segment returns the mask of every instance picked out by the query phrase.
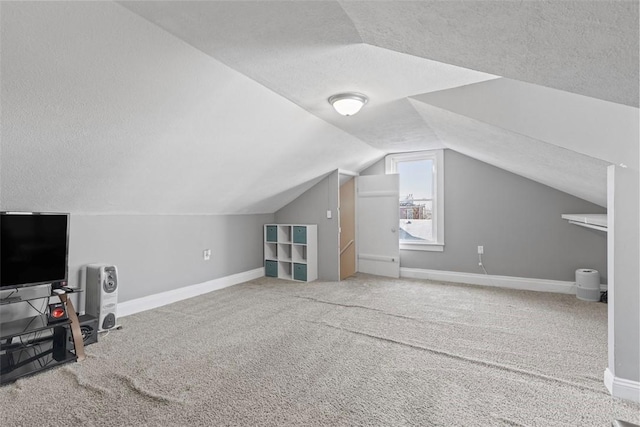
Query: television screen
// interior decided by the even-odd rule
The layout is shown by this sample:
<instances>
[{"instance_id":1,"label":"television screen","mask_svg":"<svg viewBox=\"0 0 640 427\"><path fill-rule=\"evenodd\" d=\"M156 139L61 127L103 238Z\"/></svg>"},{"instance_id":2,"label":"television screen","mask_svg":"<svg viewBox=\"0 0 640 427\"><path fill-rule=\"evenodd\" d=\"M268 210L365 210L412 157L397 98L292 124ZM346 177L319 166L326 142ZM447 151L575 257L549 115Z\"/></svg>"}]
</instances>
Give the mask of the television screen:
<instances>
[{"instance_id":1,"label":"television screen","mask_svg":"<svg viewBox=\"0 0 640 427\"><path fill-rule=\"evenodd\" d=\"M34 285L67 280L68 231L69 214L41 213L6 213L0 213L0 287L16 287Z\"/></svg>"}]
</instances>

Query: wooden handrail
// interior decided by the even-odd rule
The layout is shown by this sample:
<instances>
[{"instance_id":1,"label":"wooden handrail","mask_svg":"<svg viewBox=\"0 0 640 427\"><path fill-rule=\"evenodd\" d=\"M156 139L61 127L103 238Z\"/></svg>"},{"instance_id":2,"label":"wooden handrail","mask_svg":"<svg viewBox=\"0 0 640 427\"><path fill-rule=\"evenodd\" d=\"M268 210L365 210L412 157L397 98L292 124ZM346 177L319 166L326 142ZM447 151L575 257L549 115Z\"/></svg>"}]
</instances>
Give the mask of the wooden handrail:
<instances>
[{"instance_id":1,"label":"wooden handrail","mask_svg":"<svg viewBox=\"0 0 640 427\"><path fill-rule=\"evenodd\" d=\"M354 243L354 239L350 240L344 248L340 251L340 255L342 255L349 247L350 246Z\"/></svg>"}]
</instances>

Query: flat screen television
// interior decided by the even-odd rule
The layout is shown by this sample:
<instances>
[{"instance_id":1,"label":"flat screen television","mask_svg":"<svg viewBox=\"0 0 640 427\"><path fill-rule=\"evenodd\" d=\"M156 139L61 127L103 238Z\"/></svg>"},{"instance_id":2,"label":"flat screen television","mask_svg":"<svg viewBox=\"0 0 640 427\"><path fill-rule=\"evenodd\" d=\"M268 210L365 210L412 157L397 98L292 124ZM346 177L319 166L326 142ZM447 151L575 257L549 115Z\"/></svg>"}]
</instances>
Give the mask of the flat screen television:
<instances>
[{"instance_id":1,"label":"flat screen television","mask_svg":"<svg viewBox=\"0 0 640 427\"><path fill-rule=\"evenodd\" d=\"M63 213L40 213L0 212L0 288L15 288L56 282L67 281L68 267L68 252L69 214Z\"/></svg>"}]
</instances>

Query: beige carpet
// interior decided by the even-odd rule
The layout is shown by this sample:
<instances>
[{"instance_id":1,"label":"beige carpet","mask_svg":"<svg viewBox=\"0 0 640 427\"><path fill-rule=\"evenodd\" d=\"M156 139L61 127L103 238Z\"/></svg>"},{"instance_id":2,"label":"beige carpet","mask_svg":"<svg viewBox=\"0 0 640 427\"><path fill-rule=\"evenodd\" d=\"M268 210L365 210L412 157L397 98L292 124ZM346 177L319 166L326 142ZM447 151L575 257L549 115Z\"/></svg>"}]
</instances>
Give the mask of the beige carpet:
<instances>
[{"instance_id":1,"label":"beige carpet","mask_svg":"<svg viewBox=\"0 0 640 427\"><path fill-rule=\"evenodd\" d=\"M264 278L121 319L123 330L110 332L96 344L87 347L88 360L44 372L0 388L0 426L219 426L224 425L253 426L322 425L335 426L608 426L614 417L640 423L640 406L609 397L602 380L607 361L606 304L582 302L571 296L436 283L414 280L397 280L361 275L340 283L319 282L303 284Z\"/></svg>"}]
</instances>

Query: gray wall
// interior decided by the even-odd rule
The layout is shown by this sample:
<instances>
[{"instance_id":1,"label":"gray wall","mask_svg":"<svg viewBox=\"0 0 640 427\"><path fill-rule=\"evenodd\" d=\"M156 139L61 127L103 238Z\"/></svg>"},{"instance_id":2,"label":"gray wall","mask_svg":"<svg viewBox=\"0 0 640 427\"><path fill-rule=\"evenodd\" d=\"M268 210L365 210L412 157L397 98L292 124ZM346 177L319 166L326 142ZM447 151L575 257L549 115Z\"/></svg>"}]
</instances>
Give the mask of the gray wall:
<instances>
[{"instance_id":1,"label":"gray wall","mask_svg":"<svg viewBox=\"0 0 640 427\"><path fill-rule=\"evenodd\" d=\"M595 268L601 272L602 283L606 283L607 269L607 256L606 233L572 225L560 218L563 213L607 213L604 208L501 169L473 159L451 150L445 150L445 252L401 251L401 267L418 268L471 273L483 273L478 264L477 246L484 245L483 261L488 274L532 278L573 281L578 268ZM384 173L384 162L377 162L362 174Z\"/></svg>"},{"instance_id":2,"label":"gray wall","mask_svg":"<svg viewBox=\"0 0 640 427\"><path fill-rule=\"evenodd\" d=\"M273 221L273 214L253 215L72 215L70 225L69 282L71 286L78 285L84 265L91 263L102 262L117 265L119 274L120 284L118 299L122 302L262 267L263 263L263 225ZM203 249L212 249L210 261L204 261L202 254Z\"/></svg>"},{"instance_id":3,"label":"gray wall","mask_svg":"<svg viewBox=\"0 0 640 427\"><path fill-rule=\"evenodd\" d=\"M385 158L383 157L382 159L376 162L364 170L359 173L361 175L372 175L385 174Z\"/></svg>"},{"instance_id":4,"label":"gray wall","mask_svg":"<svg viewBox=\"0 0 640 427\"><path fill-rule=\"evenodd\" d=\"M318 224L318 280L339 281L339 245L338 222L339 184L339 171L334 171L296 199L275 213L275 223L289 224ZM327 219L327 213L330 209L332 213L332 219Z\"/></svg>"},{"instance_id":5,"label":"gray wall","mask_svg":"<svg viewBox=\"0 0 640 427\"><path fill-rule=\"evenodd\" d=\"M609 370L617 377L638 382L640 377L640 289L638 285L640 281L639 263L640 255L639 226L640 221L639 202L639 175L638 170L611 165L608 172L608 203L610 210L608 218L609 230L608 236L609 240L610 296L608 308L609 320Z\"/></svg>"}]
</instances>

